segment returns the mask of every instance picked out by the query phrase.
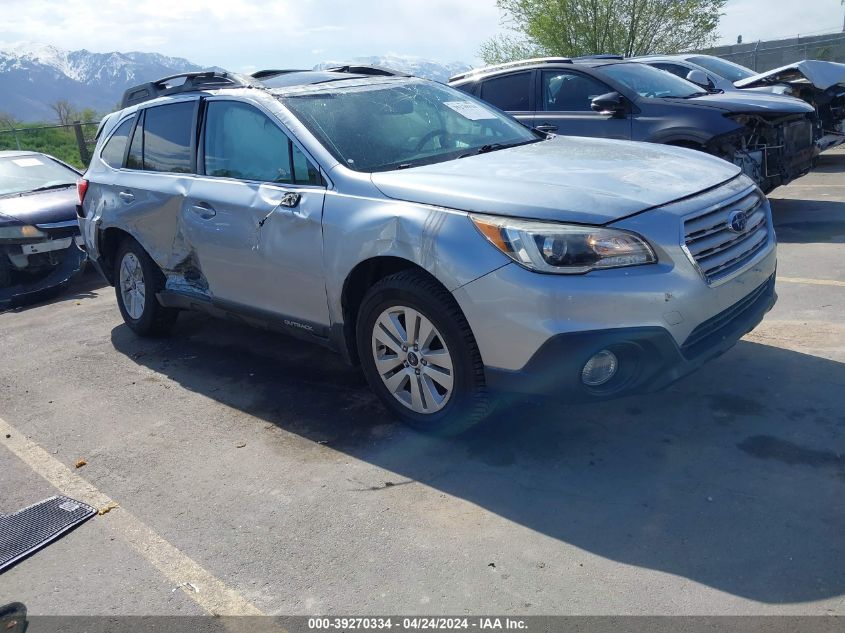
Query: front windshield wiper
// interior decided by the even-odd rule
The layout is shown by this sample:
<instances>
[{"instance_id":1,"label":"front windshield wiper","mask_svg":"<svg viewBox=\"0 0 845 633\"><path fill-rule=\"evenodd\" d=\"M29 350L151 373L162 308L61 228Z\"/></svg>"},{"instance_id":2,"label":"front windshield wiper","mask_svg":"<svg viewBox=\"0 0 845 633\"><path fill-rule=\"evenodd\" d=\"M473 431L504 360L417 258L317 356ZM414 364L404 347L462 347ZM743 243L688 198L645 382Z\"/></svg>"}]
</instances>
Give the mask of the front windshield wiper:
<instances>
[{"instance_id":1,"label":"front windshield wiper","mask_svg":"<svg viewBox=\"0 0 845 633\"><path fill-rule=\"evenodd\" d=\"M60 183L58 184L48 185L35 188L30 190L26 192L20 192L23 193L45 191L54 189L65 188L75 186L75 183Z\"/></svg>"},{"instance_id":2,"label":"front windshield wiper","mask_svg":"<svg viewBox=\"0 0 845 633\"><path fill-rule=\"evenodd\" d=\"M486 144L468 153L461 154L458 158L464 158L499 150L528 144L540 141L545 139L536 138L514 143L496 143Z\"/></svg>"}]
</instances>

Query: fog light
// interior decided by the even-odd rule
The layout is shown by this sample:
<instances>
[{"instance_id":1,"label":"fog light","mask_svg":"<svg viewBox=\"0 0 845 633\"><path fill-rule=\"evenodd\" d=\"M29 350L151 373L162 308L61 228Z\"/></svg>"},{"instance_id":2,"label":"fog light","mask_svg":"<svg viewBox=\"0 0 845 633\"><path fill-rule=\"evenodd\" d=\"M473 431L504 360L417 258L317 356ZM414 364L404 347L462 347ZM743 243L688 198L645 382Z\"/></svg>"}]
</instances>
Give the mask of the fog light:
<instances>
[{"instance_id":1,"label":"fog light","mask_svg":"<svg viewBox=\"0 0 845 633\"><path fill-rule=\"evenodd\" d=\"M610 350L601 350L589 359L582 369L582 381L585 385L593 387L599 386L609 381L615 374L618 368L618 359Z\"/></svg>"}]
</instances>

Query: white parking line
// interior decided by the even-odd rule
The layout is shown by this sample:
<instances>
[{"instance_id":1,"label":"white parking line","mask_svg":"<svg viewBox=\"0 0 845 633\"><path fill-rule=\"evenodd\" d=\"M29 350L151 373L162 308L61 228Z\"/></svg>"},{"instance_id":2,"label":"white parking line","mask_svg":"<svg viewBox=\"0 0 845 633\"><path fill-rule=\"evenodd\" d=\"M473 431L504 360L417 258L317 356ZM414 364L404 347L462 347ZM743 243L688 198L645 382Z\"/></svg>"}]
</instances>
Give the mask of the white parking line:
<instances>
[{"instance_id":1,"label":"white parking line","mask_svg":"<svg viewBox=\"0 0 845 633\"><path fill-rule=\"evenodd\" d=\"M226 585L124 508L118 507L97 520L101 520L122 539L205 610L214 615L264 615L257 607ZM32 469L65 495L84 502L96 508L102 508L115 502L110 498L6 422L0 417L0 442Z\"/></svg>"},{"instance_id":2,"label":"white parking line","mask_svg":"<svg viewBox=\"0 0 845 633\"><path fill-rule=\"evenodd\" d=\"M845 287L845 281L822 279L787 277L778 276L776 281L781 282L802 284L819 285L841 287Z\"/></svg>"}]
</instances>

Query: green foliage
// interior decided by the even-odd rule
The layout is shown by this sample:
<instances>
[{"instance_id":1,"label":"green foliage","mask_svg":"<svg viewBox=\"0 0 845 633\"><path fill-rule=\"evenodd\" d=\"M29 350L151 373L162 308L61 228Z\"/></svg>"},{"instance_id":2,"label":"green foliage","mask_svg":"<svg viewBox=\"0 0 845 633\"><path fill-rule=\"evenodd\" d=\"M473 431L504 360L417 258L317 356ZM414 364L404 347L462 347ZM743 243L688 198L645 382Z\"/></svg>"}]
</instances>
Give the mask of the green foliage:
<instances>
[{"instance_id":1,"label":"green foliage","mask_svg":"<svg viewBox=\"0 0 845 633\"><path fill-rule=\"evenodd\" d=\"M535 56L575 56L605 53L614 53L628 56L655 53L673 53L678 51L703 48L714 43L721 11L727 0L496 0L505 17L504 25L514 34L491 39L481 45L480 54L486 63L496 63Z\"/></svg>"},{"instance_id":2,"label":"green foliage","mask_svg":"<svg viewBox=\"0 0 845 633\"><path fill-rule=\"evenodd\" d=\"M45 124L24 124L18 123L14 134L5 126L0 126L0 150L17 150L16 136L21 149L42 152L51 155L79 168L83 167L73 126L69 127L45 129L35 129L43 126ZM83 125L83 132L86 139L90 140L96 131L96 125ZM91 150L91 143L87 145Z\"/></svg>"}]
</instances>

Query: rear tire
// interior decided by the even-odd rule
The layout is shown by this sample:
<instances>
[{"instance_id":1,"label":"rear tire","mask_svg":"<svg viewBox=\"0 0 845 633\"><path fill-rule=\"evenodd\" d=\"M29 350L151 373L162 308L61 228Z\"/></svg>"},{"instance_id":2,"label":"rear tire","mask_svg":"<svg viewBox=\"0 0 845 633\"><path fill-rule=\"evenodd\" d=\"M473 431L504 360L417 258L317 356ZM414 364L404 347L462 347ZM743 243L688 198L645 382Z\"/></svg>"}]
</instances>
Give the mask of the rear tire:
<instances>
[{"instance_id":1,"label":"rear tire","mask_svg":"<svg viewBox=\"0 0 845 633\"><path fill-rule=\"evenodd\" d=\"M483 363L472 332L454 297L431 277L418 271L402 271L378 281L365 295L358 314L356 333L359 355L365 375L371 388L389 410L410 426L423 432L438 435L456 435L476 425L492 412L486 388Z\"/></svg>"},{"instance_id":2,"label":"rear tire","mask_svg":"<svg viewBox=\"0 0 845 633\"><path fill-rule=\"evenodd\" d=\"M125 323L139 336L154 336L168 333L175 323L179 313L178 309L162 307L155 294L164 287L165 278L161 271L137 241L132 238L126 238L118 247L115 258L114 280L118 306Z\"/></svg>"}]
</instances>

